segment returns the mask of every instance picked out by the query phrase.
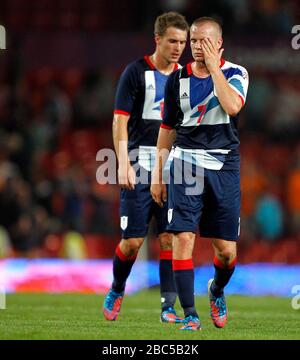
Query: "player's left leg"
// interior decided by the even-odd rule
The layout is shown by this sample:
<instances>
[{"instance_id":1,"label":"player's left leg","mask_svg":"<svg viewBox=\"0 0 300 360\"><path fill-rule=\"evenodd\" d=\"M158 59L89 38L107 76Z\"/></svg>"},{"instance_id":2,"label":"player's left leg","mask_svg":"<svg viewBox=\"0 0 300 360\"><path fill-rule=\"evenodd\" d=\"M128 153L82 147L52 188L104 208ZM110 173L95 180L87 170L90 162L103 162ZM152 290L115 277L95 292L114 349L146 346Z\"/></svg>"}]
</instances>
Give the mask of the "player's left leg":
<instances>
[{"instance_id":1,"label":"player's left leg","mask_svg":"<svg viewBox=\"0 0 300 360\"><path fill-rule=\"evenodd\" d=\"M165 232L159 234L160 250L159 272L160 280L161 306L161 321L169 323L179 323L183 322L183 318L180 318L176 313L174 307L177 295L177 294L172 266L172 244L173 234Z\"/></svg>"},{"instance_id":2,"label":"player's left leg","mask_svg":"<svg viewBox=\"0 0 300 360\"><path fill-rule=\"evenodd\" d=\"M236 241L231 241L219 239L213 239L212 242L215 254L214 259L214 265L215 271L214 278L208 282L208 289L210 305L210 314L213 322L216 327L221 328L225 326L227 321L228 315L228 311L225 298L224 291L225 286L229 283L231 277L235 269L235 265L237 260Z\"/></svg>"}]
</instances>

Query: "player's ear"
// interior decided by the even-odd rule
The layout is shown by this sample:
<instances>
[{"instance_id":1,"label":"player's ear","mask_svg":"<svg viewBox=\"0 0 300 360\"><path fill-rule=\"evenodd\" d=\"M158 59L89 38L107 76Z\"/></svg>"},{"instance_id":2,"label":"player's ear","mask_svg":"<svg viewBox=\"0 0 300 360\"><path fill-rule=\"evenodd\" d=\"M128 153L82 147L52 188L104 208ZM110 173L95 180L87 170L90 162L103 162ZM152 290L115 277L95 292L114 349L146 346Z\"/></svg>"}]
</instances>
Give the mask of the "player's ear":
<instances>
[{"instance_id":1,"label":"player's ear","mask_svg":"<svg viewBox=\"0 0 300 360\"><path fill-rule=\"evenodd\" d=\"M223 44L223 39L220 37L217 42L218 49L221 49Z\"/></svg>"},{"instance_id":2,"label":"player's ear","mask_svg":"<svg viewBox=\"0 0 300 360\"><path fill-rule=\"evenodd\" d=\"M155 34L154 39L156 44L158 45L160 42L161 37L160 36L159 34Z\"/></svg>"}]
</instances>

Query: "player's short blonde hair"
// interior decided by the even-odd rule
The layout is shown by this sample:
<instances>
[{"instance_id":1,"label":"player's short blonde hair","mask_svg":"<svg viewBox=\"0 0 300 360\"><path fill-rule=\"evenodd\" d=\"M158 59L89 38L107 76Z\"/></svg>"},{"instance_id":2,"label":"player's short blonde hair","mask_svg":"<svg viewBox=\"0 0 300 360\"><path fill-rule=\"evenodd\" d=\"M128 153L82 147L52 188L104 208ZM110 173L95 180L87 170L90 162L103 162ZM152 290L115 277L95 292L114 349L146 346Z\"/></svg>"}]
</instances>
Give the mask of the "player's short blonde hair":
<instances>
[{"instance_id":1,"label":"player's short blonde hair","mask_svg":"<svg viewBox=\"0 0 300 360\"><path fill-rule=\"evenodd\" d=\"M217 19L210 17L200 17L193 21L193 22L191 26L192 29L192 26L198 26L205 23L210 23L214 25L218 30L220 32L220 36L222 36L222 28L221 24Z\"/></svg>"},{"instance_id":2,"label":"player's short blonde hair","mask_svg":"<svg viewBox=\"0 0 300 360\"><path fill-rule=\"evenodd\" d=\"M155 22L154 29L154 34L156 35L163 36L169 27L173 27L184 31L188 31L189 29L189 25L186 20L184 16L176 12L167 12L157 17Z\"/></svg>"}]
</instances>

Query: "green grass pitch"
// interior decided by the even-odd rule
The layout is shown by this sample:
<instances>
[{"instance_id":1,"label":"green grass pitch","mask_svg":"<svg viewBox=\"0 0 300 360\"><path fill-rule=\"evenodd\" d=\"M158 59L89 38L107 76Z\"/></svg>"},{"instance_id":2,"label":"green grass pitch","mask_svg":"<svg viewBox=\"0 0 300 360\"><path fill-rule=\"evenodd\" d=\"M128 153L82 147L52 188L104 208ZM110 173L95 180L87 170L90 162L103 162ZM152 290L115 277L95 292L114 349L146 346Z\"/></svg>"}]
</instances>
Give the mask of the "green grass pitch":
<instances>
[{"instance_id":1,"label":"green grass pitch","mask_svg":"<svg viewBox=\"0 0 300 360\"><path fill-rule=\"evenodd\" d=\"M117 321L111 322L104 320L101 309L103 301L103 295L61 294L11 294L6 297L6 310L0 310L0 339L90 339L113 340L164 340L239 339L300 339L300 310L291 309L291 298L227 296L227 301L229 309L229 320L227 326L223 329L218 329L213 326L208 314L209 310L207 297L196 297L196 303L203 327L202 331L192 332L183 332L178 330L181 325L163 324L159 322L160 308L160 298L158 290L152 288L133 295L125 296L121 312ZM177 312L182 315L181 311Z\"/></svg>"}]
</instances>

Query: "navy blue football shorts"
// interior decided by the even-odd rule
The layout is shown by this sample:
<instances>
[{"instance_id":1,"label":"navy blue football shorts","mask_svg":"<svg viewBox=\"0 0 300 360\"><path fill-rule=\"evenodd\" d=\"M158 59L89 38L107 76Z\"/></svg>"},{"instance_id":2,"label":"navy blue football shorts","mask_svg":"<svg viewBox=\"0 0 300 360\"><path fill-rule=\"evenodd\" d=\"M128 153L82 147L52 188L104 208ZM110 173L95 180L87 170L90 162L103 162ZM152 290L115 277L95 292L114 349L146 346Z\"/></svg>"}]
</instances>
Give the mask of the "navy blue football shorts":
<instances>
[{"instance_id":1,"label":"navy blue football shorts","mask_svg":"<svg viewBox=\"0 0 300 360\"><path fill-rule=\"evenodd\" d=\"M237 241L239 237L240 225L240 174L239 170L212 170L204 169L192 164L187 165L188 170L184 169L182 160L174 159L171 165L171 170L170 183L168 195L168 223L167 230L171 232L192 232L196 233L199 227L201 237L216 238L227 240ZM178 179L178 173L182 171L182 179ZM187 173L183 176L183 172Z\"/></svg>"},{"instance_id":2,"label":"navy blue football shorts","mask_svg":"<svg viewBox=\"0 0 300 360\"><path fill-rule=\"evenodd\" d=\"M167 221L167 202L162 209L153 201L150 191L150 171L149 173L149 180L148 184L136 184L134 190L121 189L120 204L120 220L121 234L123 239L132 238L145 237L148 231L150 221L153 216L156 220L157 228L157 233L160 234L166 231Z\"/></svg>"}]
</instances>

